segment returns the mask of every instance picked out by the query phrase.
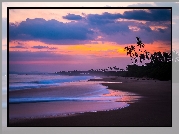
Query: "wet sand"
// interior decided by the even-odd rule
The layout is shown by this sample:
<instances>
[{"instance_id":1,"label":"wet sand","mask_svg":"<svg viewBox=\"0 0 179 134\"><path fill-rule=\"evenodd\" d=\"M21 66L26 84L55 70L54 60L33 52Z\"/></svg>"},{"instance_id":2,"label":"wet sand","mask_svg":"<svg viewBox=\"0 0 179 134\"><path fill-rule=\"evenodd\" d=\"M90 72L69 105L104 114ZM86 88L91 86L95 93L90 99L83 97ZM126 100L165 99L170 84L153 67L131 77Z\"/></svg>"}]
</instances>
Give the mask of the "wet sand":
<instances>
[{"instance_id":1,"label":"wet sand","mask_svg":"<svg viewBox=\"0 0 179 134\"><path fill-rule=\"evenodd\" d=\"M114 78L108 77L101 80L104 80L102 81L121 82L123 83L103 83L103 85L108 86L108 89L118 90L126 92L130 92L138 94L143 97L140 100L130 104L128 107L121 109L109 111L91 112L86 113L78 114L74 116L60 117L47 118L31 119L25 119L18 122L10 122L9 126L159 126L172 127L172 109L171 104L172 106L171 99L171 81L146 80L138 79L140 80L127 78L119 77ZM99 81L95 79L91 81Z\"/></svg>"}]
</instances>

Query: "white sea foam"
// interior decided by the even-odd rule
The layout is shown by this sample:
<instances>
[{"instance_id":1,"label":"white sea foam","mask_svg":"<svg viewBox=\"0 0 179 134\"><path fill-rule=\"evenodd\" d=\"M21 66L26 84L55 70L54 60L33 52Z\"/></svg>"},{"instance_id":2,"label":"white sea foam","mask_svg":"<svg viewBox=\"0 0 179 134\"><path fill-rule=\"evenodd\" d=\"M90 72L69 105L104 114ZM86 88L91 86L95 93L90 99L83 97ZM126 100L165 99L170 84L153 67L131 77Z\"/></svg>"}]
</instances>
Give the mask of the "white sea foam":
<instances>
[{"instance_id":1,"label":"white sea foam","mask_svg":"<svg viewBox=\"0 0 179 134\"><path fill-rule=\"evenodd\" d=\"M68 76L53 74L33 75L22 75L14 74L10 74L9 77L9 90L18 90L34 88L44 87L51 86L58 86L58 85L63 83L70 82L83 81L88 80L94 77L90 76Z\"/></svg>"}]
</instances>

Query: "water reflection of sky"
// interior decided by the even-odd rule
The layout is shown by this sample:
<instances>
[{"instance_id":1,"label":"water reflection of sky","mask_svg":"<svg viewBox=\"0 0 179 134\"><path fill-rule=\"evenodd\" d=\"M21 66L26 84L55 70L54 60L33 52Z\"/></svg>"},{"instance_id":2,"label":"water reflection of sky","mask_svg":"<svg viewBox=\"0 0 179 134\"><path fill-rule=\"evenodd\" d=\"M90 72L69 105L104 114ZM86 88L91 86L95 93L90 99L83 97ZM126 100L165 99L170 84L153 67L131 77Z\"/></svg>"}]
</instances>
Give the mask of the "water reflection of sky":
<instances>
[{"instance_id":1,"label":"water reflection of sky","mask_svg":"<svg viewBox=\"0 0 179 134\"><path fill-rule=\"evenodd\" d=\"M64 83L57 87L41 89L37 88L36 90L32 89L17 91L10 91L10 102L9 106L10 110L9 109L11 119L18 118L26 118L31 117L36 118L44 116L47 117L56 115L57 116L65 116L78 113L105 111L114 110L124 108L130 105L127 103L132 103L139 99L139 95L138 97L137 94L115 90L108 90L106 85L105 87L99 83L108 83L110 82L100 81L95 82L91 81L82 81L78 82L74 82ZM116 83L122 83L120 82L113 82ZM38 107L38 110L35 108Z\"/></svg>"}]
</instances>

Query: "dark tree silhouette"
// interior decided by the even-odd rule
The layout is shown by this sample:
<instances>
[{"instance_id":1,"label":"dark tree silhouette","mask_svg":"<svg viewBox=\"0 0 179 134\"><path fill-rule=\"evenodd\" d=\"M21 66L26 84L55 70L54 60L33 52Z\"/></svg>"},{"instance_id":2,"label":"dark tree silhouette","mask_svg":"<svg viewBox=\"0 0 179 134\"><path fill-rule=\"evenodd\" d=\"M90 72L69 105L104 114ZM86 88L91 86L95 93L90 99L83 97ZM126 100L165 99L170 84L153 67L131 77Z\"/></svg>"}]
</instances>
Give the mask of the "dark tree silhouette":
<instances>
[{"instance_id":1,"label":"dark tree silhouette","mask_svg":"<svg viewBox=\"0 0 179 134\"><path fill-rule=\"evenodd\" d=\"M145 45L143 44L139 37L136 37L137 41L137 47L138 45L141 49L143 46L143 49ZM139 50L140 52L140 49Z\"/></svg>"},{"instance_id":2,"label":"dark tree silhouette","mask_svg":"<svg viewBox=\"0 0 179 134\"><path fill-rule=\"evenodd\" d=\"M145 45L143 44L139 37L136 37L137 41L137 46L132 45L130 46L125 47L124 50L127 51L127 55L130 55L132 62L133 63L137 64L136 63L138 62L138 58L139 58L141 63L143 62L141 61L146 59L145 58L149 60L149 51L148 53L145 49L142 54L142 47L143 49ZM138 47L140 47L139 50L140 53L138 54L136 50L136 47L140 46Z\"/></svg>"},{"instance_id":3,"label":"dark tree silhouette","mask_svg":"<svg viewBox=\"0 0 179 134\"><path fill-rule=\"evenodd\" d=\"M130 46L125 47L124 50L127 51L127 56L128 54L131 58L133 65L128 65L126 68L127 71L128 69L126 76L143 77L149 77L158 79L163 80L167 80L171 79L171 72L172 68L171 63L172 59L171 57L171 53L163 52L163 53L159 51L160 52L155 52L152 54L151 54L145 50L143 52L143 50L145 46L142 42L139 37L136 37L137 42L137 46L132 45ZM142 61L149 60L150 63L145 63L145 67L144 65L140 66L136 65L136 62L137 64L139 59L141 64L142 63L144 62ZM139 51L136 51L136 48L139 47ZM177 58L175 58L175 62ZM175 57L177 57L176 55Z\"/></svg>"}]
</instances>

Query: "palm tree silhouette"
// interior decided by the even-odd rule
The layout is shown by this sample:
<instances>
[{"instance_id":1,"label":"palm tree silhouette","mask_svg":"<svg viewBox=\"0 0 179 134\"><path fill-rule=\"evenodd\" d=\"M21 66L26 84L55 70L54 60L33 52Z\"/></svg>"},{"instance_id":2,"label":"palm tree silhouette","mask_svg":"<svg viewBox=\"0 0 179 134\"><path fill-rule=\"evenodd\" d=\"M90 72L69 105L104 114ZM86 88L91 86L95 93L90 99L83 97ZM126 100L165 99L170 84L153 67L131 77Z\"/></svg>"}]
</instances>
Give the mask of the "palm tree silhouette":
<instances>
[{"instance_id":1,"label":"palm tree silhouette","mask_svg":"<svg viewBox=\"0 0 179 134\"><path fill-rule=\"evenodd\" d=\"M138 37L135 38L137 39L135 40L140 41L140 38Z\"/></svg>"},{"instance_id":2,"label":"palm tree silhouette","mask_svg":"<svg viewBox=\"0 0 179 134\"><path fill-rule=\"evenodd\" d=\"M136 37L137 42L137 46L140 46L140 48L143 47L143 49L145 45L143 44L139 37ZM139 50L140 52L140 49Z\"/></svg>"}]
</instances>

